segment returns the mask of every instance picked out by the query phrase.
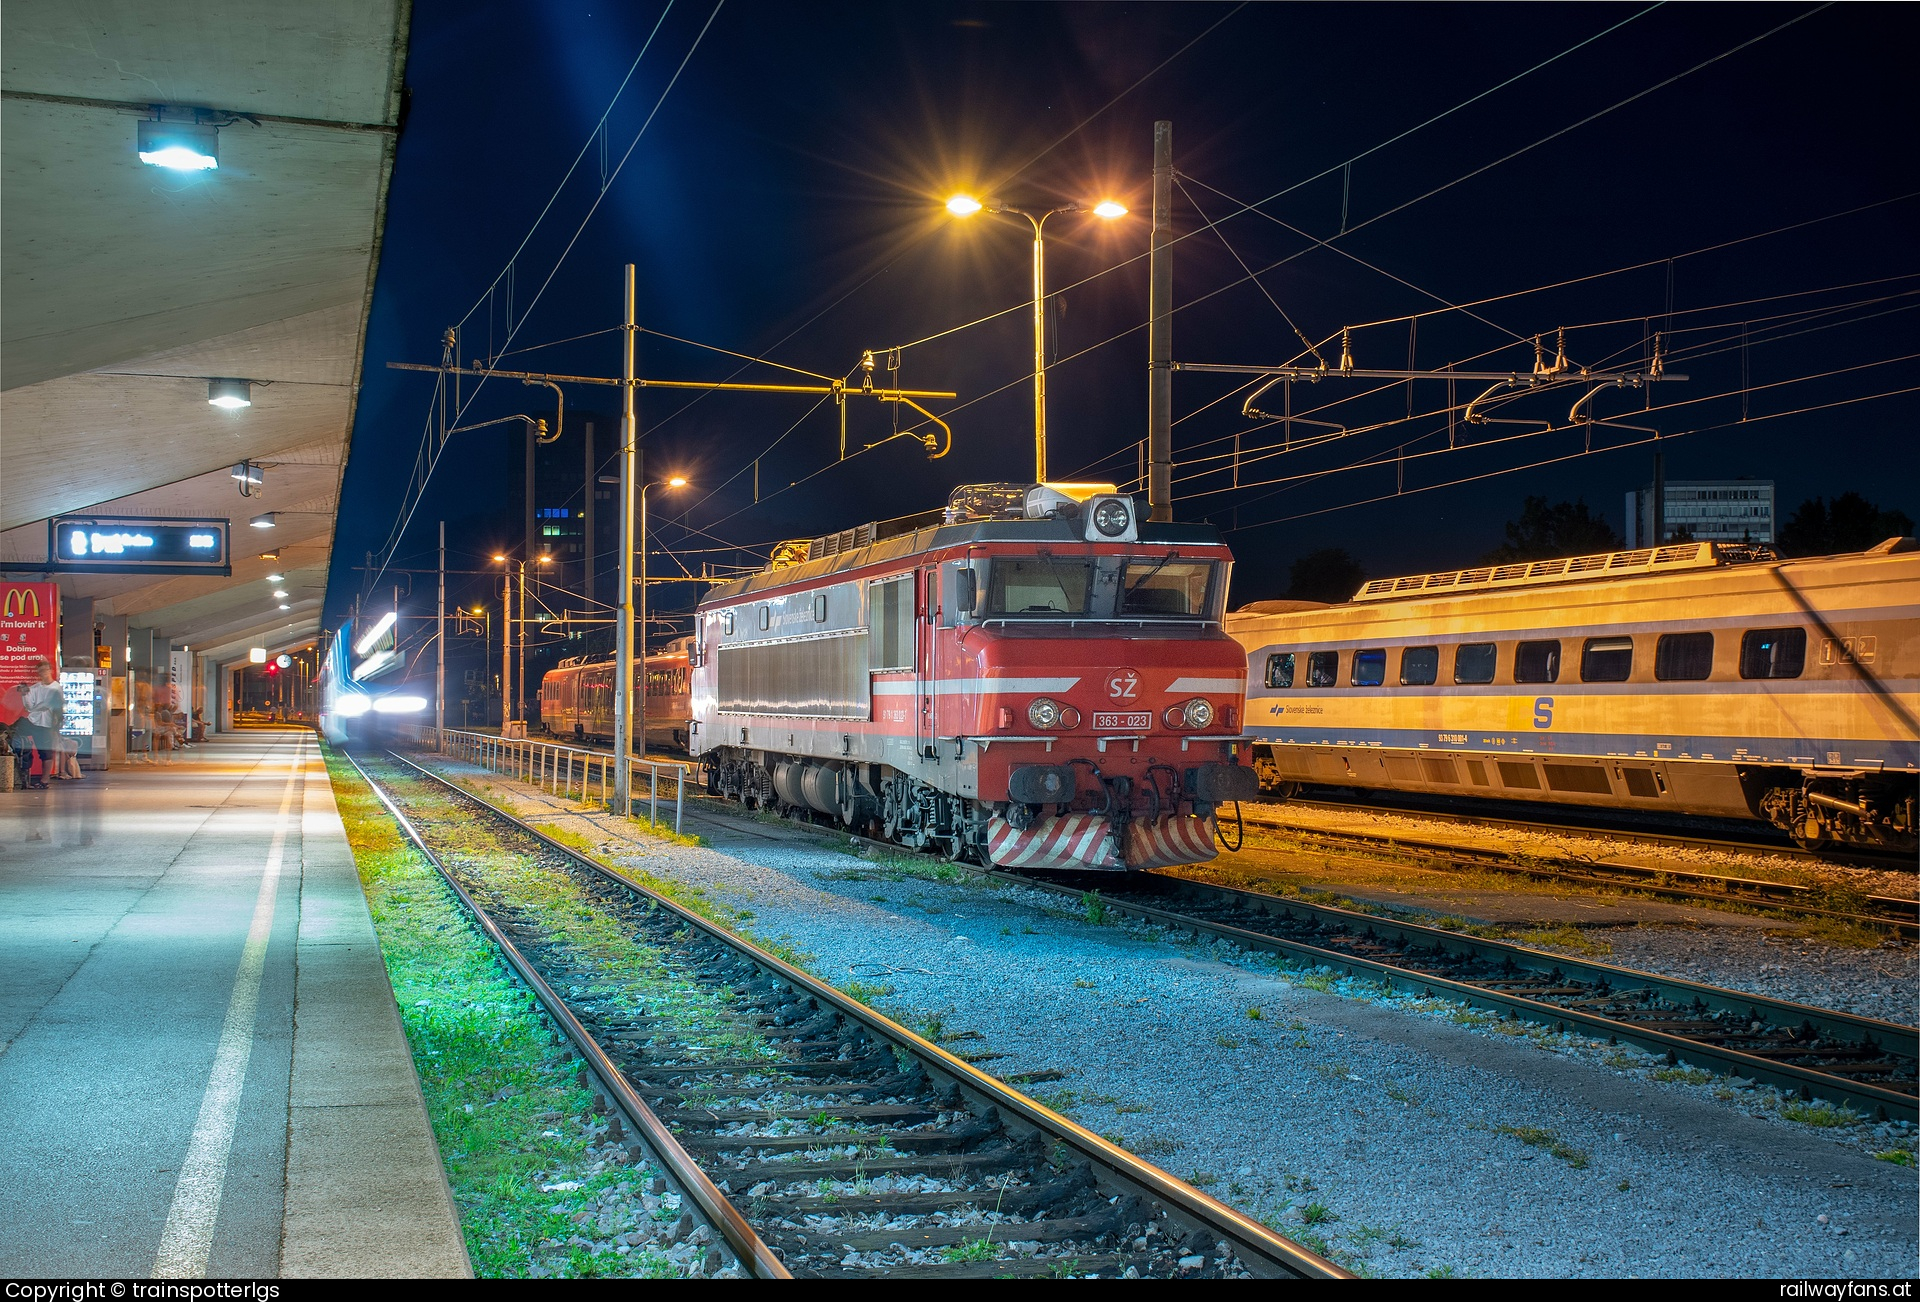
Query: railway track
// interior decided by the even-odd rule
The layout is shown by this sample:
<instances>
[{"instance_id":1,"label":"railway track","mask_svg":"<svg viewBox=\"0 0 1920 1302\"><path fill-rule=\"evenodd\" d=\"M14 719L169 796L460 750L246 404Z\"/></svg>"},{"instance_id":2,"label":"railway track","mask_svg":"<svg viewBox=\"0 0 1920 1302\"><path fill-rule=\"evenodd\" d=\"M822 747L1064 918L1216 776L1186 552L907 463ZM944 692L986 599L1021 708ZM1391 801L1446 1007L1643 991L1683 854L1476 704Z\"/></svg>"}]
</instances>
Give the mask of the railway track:
<instances>
[{"instance_id":1,"label":"railway track","mask_svg":"<svg viewBox=\"0 0 1920 1302\"><path fill-rule=\"evenodd\" d=\"M1440 800L1425 800L1416 794L1373 792L1368 799L1339 799L1323 794L1295 796L1286 801L1261 801L1263 807L1276 808L1285 803L1375 815L1385 814L1430 819L1438 822L1546 835L1602 837L1656 849L1672 849L1725 854L1768 854L1815 865L1861 867L1885 871L1913 872L1920 867L1911 855L1840 844L1818 849L1805 849L1766 825L1755 823L1743 829L1729 820L1717 835L1663 826L1650 827L1632 812L1572 806L1540 806L1526 816L1457 808Z\"/></svg>"},{"instance_id":2,"label":"railway track","mask_svg":"<svg viewBox=\"0 0 1920 1302\"><path fill-rule=\"evenodd\" d=\"M606 1106L624 1116L749 1273L760 1277L987 1278L1007 1276L1340 1277L1343 1270L1043 1107L845 995L612 869L596 863L396 754L355 763L415 847L437 868L577 1047ZM476 838L495 854L568 884L574 904L617 921L622 935L655 954L670 977L711 993L721 1011L692 1045L668 999L637 1005L612 996L595 950L575 943L476 854Z\"/></svg>"},{"instance_id":3,"label":"railway track","mask_svg":"<svg viewBox=\"0 0 1920 1302\"><path fill-rule=\"evenodd\" d=\"M1339 851L1412 856L1424 865L1493 872L1534 879L1629 890L1654 897L1705 903L1740 903L1787 915L1846 922L1911 939L1920 937L1920 902L1891 896L1864 895L1853 908L1829 907L1827 892L1815 887L1726 874L1651 867L1582 856L1548 857L1382 833L1304 827L1247 810L1241 815L1246 826L1281 832L1304 845ZM1520 830L1564 833L1571 830L1550 825L1475 818L1476 822L1507 826Z\"/></svg>"},{"instance_id":4,"label":"railway track","mask_svg":"<svg viewBox=\"0 0 1920 1302\"><path fill-rule=\"evenodd\" d=\"M1864 1117L1917 1119L1916 1066L1920 1064L1920 1034L1915 1028L1550 953L1377 916L1150 872L1119 880L1110 875L1080 874L1073 880L1017 878L1027 885L1077 898L1095 888L1103 905L1128 916L1324 967L1404 992L1442 997L1561 1030L1571 1029L1666 1055L1670 1066L1690 1065L1746 1086L1761 1084L1851 1109Z\"/></svg>"}]
</instances>

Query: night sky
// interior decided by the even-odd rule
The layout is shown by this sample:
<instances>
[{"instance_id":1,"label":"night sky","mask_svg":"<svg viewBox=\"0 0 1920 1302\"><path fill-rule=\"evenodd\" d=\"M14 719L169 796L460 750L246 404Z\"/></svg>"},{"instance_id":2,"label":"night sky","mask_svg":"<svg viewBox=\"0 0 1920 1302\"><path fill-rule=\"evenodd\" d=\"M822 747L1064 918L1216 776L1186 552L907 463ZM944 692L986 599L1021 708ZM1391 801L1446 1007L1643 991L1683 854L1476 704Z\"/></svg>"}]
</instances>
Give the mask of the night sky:
<instances>
[{"instance_id":1,"label":"night sky","mask_svg":"<svg viewBox=\"0 0 1920 1302\"><path fill-rule=\"evenodd\" d=\"M940 203L959 188L1040 207L1118 196L1129 218L1054 217L1048 228L1048 289L1060 292L1050 403L1052 476L1129 480L1145 430L1146 268L1153 121L1171 119L1177 168L1174 356L1188 362L1292 363L1303 357L1295 326L1334 364L1346 325L1360 366L1529 369L1534 335L1564 329L1576 365L1640 367L1651 331L1667 332L1678 383L1597 398L1598 414L1661 431L1669 478L1771 477L1783 517L1804 498L1853 490L1920 518L1919 393L1829 405L1920 386L1920 173L1910 8L1896 5L1074 5L725 3L676 3L607 122L606 192L598 144L560 184L662 12L656 5L416 3L401 134L329 590L329 625L351 609L364 556L388 544L426 417L432 377L388 370L387 361L437 362L441 331L463 318L462 361L504 352L503 368L618 375L621 264L637 263L641 327L824 374L853 374L862 353L941 336L901 352L903 385L952 391L953 453L933 462L905 438L838 465L834 410L809 398L642 392L639 410L651 472L683 471L694 488L655 503L655 567L746 562L745 548L941 505L954 484L1031 477L1030 245L1025 223L950 219ZM1650 446L1580 455L1587 430L1526 435L1537 423L1457 426L1458 451L1393 460L1446 447L1445 386L1329 381L1294 387L1293 411L1369 431L1277 456L1278 428L1240 418L1242 376L1175 376L1176 515L1230 529L1237 603L1279 594L1302 553L1341 545L1375 576L1468 563L1496 544L1528 494L1584 499L1620 528L1623 493L1650 478ZM518 533L516 425L457 436L391 557L394 567L432 565L436 521L449 520L450 568L473 568ZM805 380L653 336L642 336L640 373L654 378ZM462 422L551 412L551 394L496 379L474 396ZM1576 389L1502 405L1507 420L1564 424ZM866 401L850 409L852 450L893 433L894 408ZM613 390L570 389L568 423L618 407ZM1596 449L1650 437L1616 427L1590 432ZM450 601L495 590L476 578ZM431 613L430 581L408 603Z\"/></svg>"}]
</instances>

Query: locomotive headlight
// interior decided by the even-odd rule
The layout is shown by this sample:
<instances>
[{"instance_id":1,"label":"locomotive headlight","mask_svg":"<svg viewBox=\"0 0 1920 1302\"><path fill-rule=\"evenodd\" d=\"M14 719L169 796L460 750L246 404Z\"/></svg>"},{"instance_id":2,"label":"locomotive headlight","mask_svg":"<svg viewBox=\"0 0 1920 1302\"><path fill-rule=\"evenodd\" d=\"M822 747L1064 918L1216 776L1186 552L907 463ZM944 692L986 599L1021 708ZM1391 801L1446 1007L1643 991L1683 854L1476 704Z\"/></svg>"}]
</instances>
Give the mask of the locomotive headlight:
<instances>
[{"instance_id":1,"label":"locomotive headlight","mask_svg":"<svg viewBox=\"0 0 1920 1302\"><path fill-rule=\"evenodd\" d=\"M1205 698L1195 698L1185 704L1181 711L1181 716L1184 726L1197 729L1205 728L1213 722L1215 717L1214 707Z\"/></svg>"},{"instance_id":2,"label":"locomotive headlight","mask_svg":"<svg viewBox=\"0 0 1920 1302\"><path fill-rule=\"evenodd\" d=\"M1130 522L1131 513L1126 503L1115 498L1108 498L1099 502L1093 510L1092 519L1095 529L1102 535L1108 537L1118 537L1126 532Z\"/></svg>"},{"instance_id":3,"label":"locomotive headlight","mask_svg":"<svg viewBox=\"0 0 1920 1302\"><path fill-rule=\"evenodd\" d=\"M1062 707L1055 701L1049 698L1041 697L1034 700L1028 707L1027 717L1031 725L1040 729L1052 729L1059 726L1062 716Z\"/></svg>"}]
</instances>

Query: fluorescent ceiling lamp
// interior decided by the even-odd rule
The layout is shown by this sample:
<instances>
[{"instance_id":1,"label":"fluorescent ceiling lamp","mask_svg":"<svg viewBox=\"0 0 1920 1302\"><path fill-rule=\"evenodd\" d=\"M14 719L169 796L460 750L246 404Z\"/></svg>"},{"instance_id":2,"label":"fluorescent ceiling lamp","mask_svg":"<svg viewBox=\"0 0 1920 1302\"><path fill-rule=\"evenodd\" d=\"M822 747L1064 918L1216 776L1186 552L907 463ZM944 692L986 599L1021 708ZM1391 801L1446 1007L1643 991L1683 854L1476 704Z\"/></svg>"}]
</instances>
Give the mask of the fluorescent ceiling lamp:
<instances>
[{"instance_id":1,"label":"fluorescent ceiling lamp","mask_svg":"<svg viewBox=\"0 0 1920 1302\"><path fill-rule=\"evenodd\" d=\"M201 171L218 169L218 129L212 126L151 121L142 121L137 124L137 152L142 163L182 171Z\"/></svg>"},{"instance_id":2,"label":"fluorescent ceiling lamp","mask_svg":"<svg viewBox=\"0 0 1920 1302\"><path fill-rule=\"evenodd\" d=\"M251 663L258 664L264 664L267 658L267 654L265 648L255 647L249 649L249 659Z\"/></svg>"},{"instance_id":3,"label":"fluorescent ceiling lamp","mask_svg":"<svg viewBox=\"0 0 1920 1302\"><path fill-rule=\"evenodd\" d=\"M283 599L287 598L289 594L286 590L276 589L272 595L277 599Z\"/></svg>"},{"instance_id":4,"label":"fluorescent ceiling lamp","mask_svg":"<svg viewBox=\"0 0 1920 1302\"><path fill-rule=\"evenodd\" d=\"M356 654L366 655L385 632L395 624L398 612L389 611L382 614L380 618L355 644Z\"/></svg>"},{"instance_id":5,"label":"fluorescent ceiling lamp","mask_svg":"<svg viewBox=\"0 0 1920 1302\"><path fill-rule=\"evenodd\" d=\"M279 583L284 582L284 575L280 573L271 573L266 576L267 581L274 583Z\"/></svg>"},{"instance_id":6,"label":"fluorescent ceiling lamp","mask_svg":"<svg viewBox=\"0 0 1920 1302\"><path fill-rule=\"evenodd\" d=\"M214 378L209 380L209 404L230 410L251 406L250 381L231 378ZM242 479L247 477L242 472L240 466L236 466L233 478ZM258 468L253 468L254 482L258 482Z\"/></svg>"},{"instance_id":7,"label":"fluorescent ceiling lamp","mask_svg":"<svg viewBox=\"0 0 1920 1302\"><path fill-rule=\"evenodd\" d=\"M412 695L391 695L378 698L373 702L373 708L380 713L406 713L417 712L424 709L427 703L424 698Z\"/></svg>"},{"instance_id":8,"label":"fluorescent ceiling lamp","mask_svg":"<svg viewBox=\"0 0 1920 1302\"><path fill-rule=\"evenodd\" d=\"M276 527L276 512L267 512L253 517L249 521L250 526L259 529L270 529Z\"/></svg>"}]
</instances>

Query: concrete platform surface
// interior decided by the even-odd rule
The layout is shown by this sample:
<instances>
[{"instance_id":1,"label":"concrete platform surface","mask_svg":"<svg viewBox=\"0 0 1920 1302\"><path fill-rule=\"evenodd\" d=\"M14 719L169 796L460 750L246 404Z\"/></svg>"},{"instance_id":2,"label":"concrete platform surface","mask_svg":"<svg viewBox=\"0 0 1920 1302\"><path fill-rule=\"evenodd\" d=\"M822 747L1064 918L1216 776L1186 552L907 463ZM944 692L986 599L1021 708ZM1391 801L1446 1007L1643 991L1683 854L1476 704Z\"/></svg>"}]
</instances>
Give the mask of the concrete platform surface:
<instances>
[{"instance_id":1,"label":"concrete platform surface","mask_svg":"<svg viewBox=\"0 0 1920 1302\"><path fill-rule=\"evenodd\" d=\"M470 1266L360 885L315 739L308 730L260 729L220 737L176 755L174 764L133 765L41 791L0 793L0 1135L0 1275L54 1277L469 1276Z\"/></svg>"}]
</instances>

